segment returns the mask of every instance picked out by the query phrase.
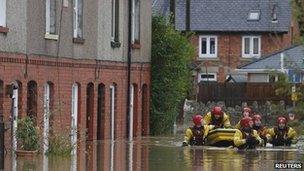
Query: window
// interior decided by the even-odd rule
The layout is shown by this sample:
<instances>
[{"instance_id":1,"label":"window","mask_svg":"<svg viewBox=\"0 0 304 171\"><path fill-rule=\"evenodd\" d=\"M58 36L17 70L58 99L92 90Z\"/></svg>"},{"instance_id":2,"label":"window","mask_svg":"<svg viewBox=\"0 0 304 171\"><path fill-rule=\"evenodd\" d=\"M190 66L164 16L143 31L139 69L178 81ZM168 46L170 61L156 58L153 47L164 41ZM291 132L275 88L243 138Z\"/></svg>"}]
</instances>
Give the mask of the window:
<instances>
[{"instance_id":1,"label":"window","mask_svg":"<svg viewBox=\"0 0 304 171\"><path fill-rule=\"evenodd\" d=\"M83 38L83 1L81 0L74 0L74 6L73 21L74 19L73 26L73 37L76 38Z\"/></svg>"},{"instance_id":2,"label":"window","mask_svg":"<svg viewBox=\"0 0 304 171\"><path fill-rule=\"evenodd\" d=\"M113 48L120 47L119 38L119 0L112 0L112 6L111 29L111 45Z\"/></svg>"},{"instance_id":3,"label":"window","mask_svg":"<svg viewBox=\"0 0 304 171\"><path fill-rule=\"evenodd\" d=\"M261 47L261 43L260 36L244 36L242 42L242 49L243 53L242 56L245 57L260 57L261 53L260 55Z\"/></svg>"},{"instance_id":4,"label":"window","mask_svg":"<svg viewBox=\"0 0 304 171\"><path fill-rule=\"evenodd\" d=\"M199 57L217 57L217 36L200 36L199 39L200 43L199 41Z\"/></svg>"},{"instance_id":5,"label":"window","mask_svg":"<svg viewBox=\"0 0 304 171\"><path fill-rule=\"evenodd\" d=\"M3 26L1 27L6 27L6 0L0 0L0 27Z\"/></svg>"},{"instance_id":6,"label":"window","mask_svg":"<svg viewBox=\"0 0 304 171\"><path fill-rule=\"evenodd\" d=\"M248 19L246 20L253 21L258 21L260 18L260 11L258 10L254 10L250 11L248 15Z\"/></svg>"},{"instance_id":7,"label":"window","mask_svg":"<svg viewBox=\"0 0 304 171\"><path fill-rule=\"evenodd\" d=\"M139 43L140 37L140 1L138 0L132 0L132 43Z\"/></svg>"},{"instance_id":8,"label":"window","mask_svg":"<svg viewBox=\"0 0 304 171\"><path fill-rule=\"evenodd\" d=\"M269 83L273 83L278 81L278 75L270 75L269 73L268 77L268 81Z\"/></svg>"},{"instance_id":9,"label":"window","mask_svg":"<svg viewBox=\"0 0 304 171\"><path fill-rule=\"evenodd\" d=\"M46 34L55 34L56 32L56 0L46 0Z\"/></svg>"},{"instance_id":10,"label":"window","mask_svg":"<svg viewBox=\"0 0 304 171\"><path fill-rule=\"evenodd\" d=\"M198 82L203 81L217 81L217 74L215 73L202 73L199 75Z\"/></svg>"}]
</instances>

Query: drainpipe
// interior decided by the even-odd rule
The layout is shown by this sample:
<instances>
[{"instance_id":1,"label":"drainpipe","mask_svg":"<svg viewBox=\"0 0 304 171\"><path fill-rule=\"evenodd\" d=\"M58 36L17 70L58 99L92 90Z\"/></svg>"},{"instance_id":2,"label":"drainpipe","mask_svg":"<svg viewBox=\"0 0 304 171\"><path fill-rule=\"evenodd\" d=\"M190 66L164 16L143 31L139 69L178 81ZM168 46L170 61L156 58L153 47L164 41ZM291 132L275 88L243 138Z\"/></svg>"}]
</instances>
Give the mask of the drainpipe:
<instances>
[{"instance_id":1,"label":"drainpipe","mask_svg":"<svg viewBox=\"0 0 304 171\"><path fill-rule=\"evenodd\" d=\"M190 24L191 20L190 22L191 18L190 15L191 13L190 12L191 0L186 0L186 21L185 19L186 24L185 22L186 27L186 31L190 31Z\"/></svg>"},{"instance_id":2,"label":"drainpipe","mask_svg":"<svg viewBox=\"0 0 304 171\"><path fill-rule=\"evenodd\" d=\"M132 34L131 29L132 31L132 0L128 0L128 12L129 10L128 17L128 21L129 19L128 26L128 42L127 65L127 102L126 107L127 111L126 116L127 122L127 130L126 128L127 133L127 137L129 137L130 131L129 133L130 113L130 86L131 68L131 53L132 51L131 46L132 42L131 38Z\"/></svg>"}]
</instances>

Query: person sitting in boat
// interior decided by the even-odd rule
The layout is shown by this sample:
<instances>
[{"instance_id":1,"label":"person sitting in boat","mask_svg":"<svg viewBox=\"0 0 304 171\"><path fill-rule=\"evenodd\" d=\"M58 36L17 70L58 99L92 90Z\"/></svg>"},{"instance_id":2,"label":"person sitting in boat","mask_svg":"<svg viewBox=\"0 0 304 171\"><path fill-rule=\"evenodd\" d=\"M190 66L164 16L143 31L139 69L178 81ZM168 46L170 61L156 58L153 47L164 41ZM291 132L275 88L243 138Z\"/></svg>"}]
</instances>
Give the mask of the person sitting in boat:
<instances>
[{"instance_id":1,"label":"person sitting in boat","mask_svg":"<svg viewBox=\"0 0 304 171\"><path fill-rule=\"evenodd\" d=\"M207 125L203 125L203 117L200 115L198 114L192 117L192 118L194 125L193 127L189 127L186 131L183 143L183 146L194 145L204 145L206 136L208 135L209 130L209 126Z\"/></svg>"},{"instance_id":2,"label":"person sitting in boat","mask_svg":"<svg viewBox=\"0 0 304 171\"><path fill-rule=\"evenodd\" d=\"M264 144L263 142L263 146L265 146L267 141L267 136L266 138L267 132L267 128L264 126L263 126L261 121L262 119L261 115L257 114L255 114L255 116L254 114L252 118L253 120L253 129L257 131L257 132L260 137L261 139L262 137Z\"/></svg>"},{"instance_id":3,"label":"person sitting in boat","mask_svg":"<svg viewBox=\"0 0 304 171\"><path fill-rule=\"evenodd\" d=\"M215 106L212 110L212 111L207 113L204 117L204 123L207 125L211 125L211 128L215 128L213 129L220 128L231 128L230 119L229 121L229 116L224 112L223 112L221 107L217 106Z\"/></svg>"},{"instance_id":4,"label":"person sitting in boat","mask_svg":"<svg viewBox=\"0 0 304 171\"><path fill-rule=\"evenodd\" d=\"M251 117L243 117L240 122L241 128L237 130L236 131L234 135L234 142L235 146L239 149L252 149L256 148L256 146L260 145L264 142L263 141L259 136L256 130L253 129L253 121Z\"/></svg>"},{"instance_id":5,"label":"person sitting in boat","mask_svg":"<svg viewBox=\"0 0 304 171\"><path fill-rule=\"evenodd\" d=\"M295 130L287 125L287 119L284 117L278 117L277 120L277 126L268 130L267 138L269 143L273 144L273 146L289 146L293 143L296 143L297 141L297 137L296 139L297 134L296 134Z\"/></svg>"},{"instance_id":6,"label":"person sitting in boat","mask_svg":"<svg viewBox=\"0 0 304 171\"><path fill-rule=\"evenodd\" d=\"M246 117L251 117L252 110L250 110L252 109L248 107L244 107L242 112L243 118ZM241 128L240 121L235 125L236 130L237 129L240 129Z\"/></svg>"}]
</instances>

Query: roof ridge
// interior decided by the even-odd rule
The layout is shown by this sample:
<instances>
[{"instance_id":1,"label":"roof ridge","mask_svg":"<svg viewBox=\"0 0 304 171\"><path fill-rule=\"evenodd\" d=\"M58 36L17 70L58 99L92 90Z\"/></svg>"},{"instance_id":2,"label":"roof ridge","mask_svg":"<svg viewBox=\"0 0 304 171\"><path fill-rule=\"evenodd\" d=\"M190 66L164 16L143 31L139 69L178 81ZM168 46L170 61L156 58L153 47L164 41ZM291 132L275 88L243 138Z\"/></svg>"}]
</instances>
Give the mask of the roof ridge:
<instances>
[{"instance_id":1,"label":"roof ridge","mask_svg":"<svg viewBox=\"0 0 304 171\"><path fill-rule=\"evenodd\" d=\"M246 64L238 66L237 68L240 69L254 63L268 58L283 52L294 48L299 46L303 46L300 44L294 44L296 45L292 45L286 48L284 48L272 53L259 58L256 60L250 62Z\"/></svg>"}]
</instances>

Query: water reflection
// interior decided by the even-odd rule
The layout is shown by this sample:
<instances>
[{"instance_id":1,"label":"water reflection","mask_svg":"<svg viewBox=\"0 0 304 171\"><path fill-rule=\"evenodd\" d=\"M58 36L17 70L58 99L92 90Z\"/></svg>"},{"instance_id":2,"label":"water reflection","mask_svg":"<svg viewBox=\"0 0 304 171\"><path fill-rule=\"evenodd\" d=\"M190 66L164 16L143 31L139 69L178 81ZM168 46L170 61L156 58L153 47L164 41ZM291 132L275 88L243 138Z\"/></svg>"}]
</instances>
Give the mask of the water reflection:
<instances>
[{"instance_id":1,"label":"water reflection","mask_svg":"<svg viewBox=\"0 0 304 171\"><path fill-rule=\"evenodd\" d=\"M273 170L274 162L285 161L301 161L303 164L303 154L299 154L298 152L278 151L239 151L232 149L212 150L200 147L188 147L182 148L175 138L165 137L163 138L157 137L152 138L136 139L130 142L125 140L105 141L98 141L79 142L76 155L66 158L62 158L50 156L49 157L42 155L38 156L34 159L15 158L14 154L6 156L6 161L5 170L10 170L17 171L21 170L46 171L104 171L115 171L168 170L224 170L232 170L236 171L241 170L251 171L252 170Z\"/></svg>"}]
</instances>

